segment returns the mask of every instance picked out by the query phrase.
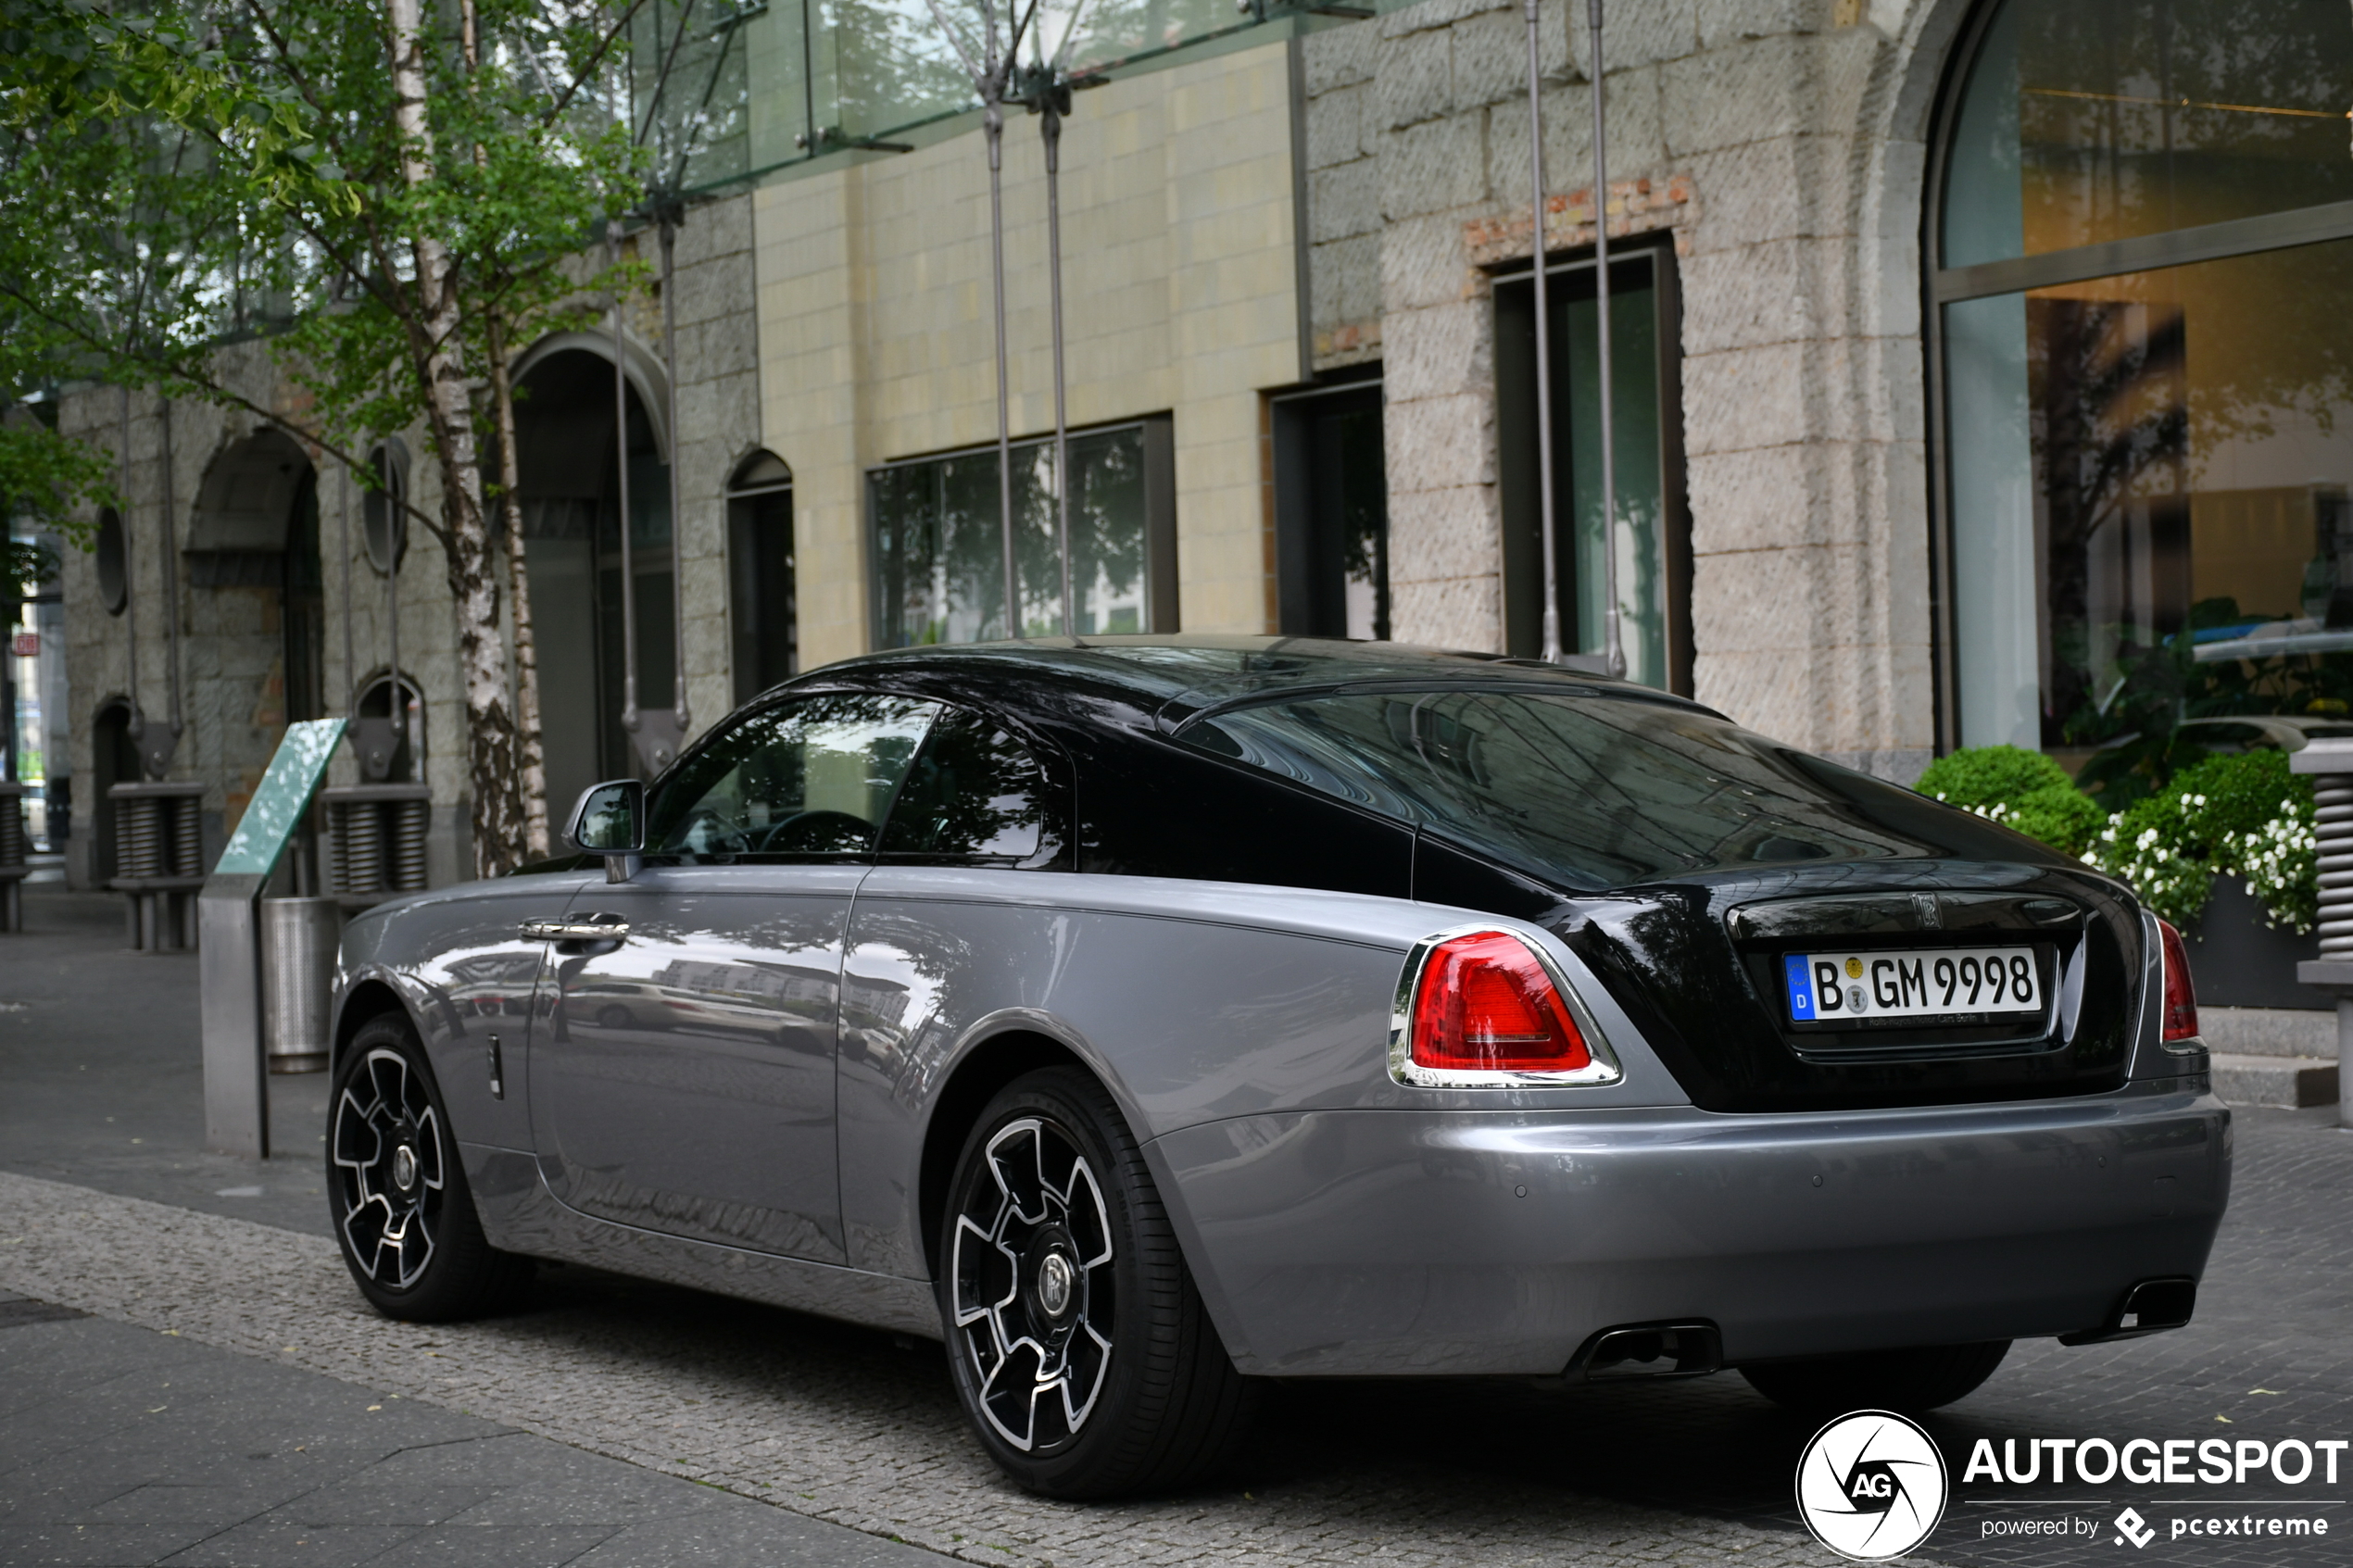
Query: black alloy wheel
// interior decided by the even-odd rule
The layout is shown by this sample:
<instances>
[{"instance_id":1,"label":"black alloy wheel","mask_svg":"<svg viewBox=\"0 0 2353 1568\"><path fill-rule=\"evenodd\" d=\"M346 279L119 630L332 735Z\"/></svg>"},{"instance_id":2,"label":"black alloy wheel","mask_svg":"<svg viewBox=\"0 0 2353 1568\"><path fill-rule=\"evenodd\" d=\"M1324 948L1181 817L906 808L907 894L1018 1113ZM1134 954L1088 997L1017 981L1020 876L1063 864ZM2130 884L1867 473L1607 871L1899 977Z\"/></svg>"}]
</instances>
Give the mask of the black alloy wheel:
<instances>
[{"instance_id":1,"label":"black alloy wheel","mask_svg":"<svg viewBox=\"0 0 2353 1568\"><path fill-rule=\"evenodd\" d=\"M1082 1070L1057 1067L1023 1076L993 1098L966 1140L951 1183L938 1250L943 1327L958 1397L977 1436L998 1464L1023 1487L1058 1498L1093 1498L1176 1488L1214 1471L1245 1436L1254 1390L1235 1370L1204 1309L1136 1142L1107 1091Z\"/></svg>"},{"instance_id":2,"label":"black alloy wheel","mask_svg":"<svg viewBox=\"0 0 2353 1568\"><path fill-rule=\"evenodd\" d=\"M336 1235L355 1283L374 1306L389 1316L414 1321L451 1321L494 1311L513 1298L530 1281L531 1261L492 1248L483 1233L437 1086L413 1027L404 1015L387 1013L363 1024L340 1058L332 1085L326 1175Z\"/></svg>"},{"instance_id":3,"label":"black alloy wheel","mask_svg":"<svg viewBox=\"0 0 2353 1568\"><path fill-rule=\"evenodd\" d=\"M1934 1410L1962 1399L1983 1384L2005 1360L2010 1340L1931 1347L1742 1365L1742 1375L1753 1387L1778 1404L1811 1415L1872 1408L1915 1413Z\"/></svg>"}]
</instances>

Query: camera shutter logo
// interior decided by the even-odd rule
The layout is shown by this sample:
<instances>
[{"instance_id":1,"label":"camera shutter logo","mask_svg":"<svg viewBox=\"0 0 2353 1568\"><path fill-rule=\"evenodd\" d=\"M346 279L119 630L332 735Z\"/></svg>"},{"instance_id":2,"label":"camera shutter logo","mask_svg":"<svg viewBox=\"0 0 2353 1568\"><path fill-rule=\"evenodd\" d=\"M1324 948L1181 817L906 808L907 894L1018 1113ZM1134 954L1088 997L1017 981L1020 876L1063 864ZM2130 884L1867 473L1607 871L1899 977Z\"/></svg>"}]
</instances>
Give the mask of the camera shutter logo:
<instances>
[{"instance_id":1,"label":"camera shutter logo","mask_svg":"<svg viewBox=\"0 0 2353 1568\"><path fill-rule=\"evenodd\" d=\"M1916 1424L1891 1411L1869 1411L1846 1414L1826 1424L1809 1442L1796 1467L1796 1500L1801 1518L1817 1539L1834 1552L1856 1561L1877 1562L1902 1557L1924 1542L1941 1520L1948 1497L1948 1474L1935 1442Z\"/></svg>"}]
</instances>

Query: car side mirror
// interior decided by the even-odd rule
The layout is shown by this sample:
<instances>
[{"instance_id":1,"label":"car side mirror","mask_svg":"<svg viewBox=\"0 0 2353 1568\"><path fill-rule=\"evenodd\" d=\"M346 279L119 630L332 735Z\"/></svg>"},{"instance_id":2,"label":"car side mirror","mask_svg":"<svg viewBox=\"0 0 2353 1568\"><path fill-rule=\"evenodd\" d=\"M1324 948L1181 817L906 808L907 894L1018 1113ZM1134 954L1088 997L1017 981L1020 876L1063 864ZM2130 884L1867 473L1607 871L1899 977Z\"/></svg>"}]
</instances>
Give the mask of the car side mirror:
<instances>
[{"instance_id":1,"label":"car side mirror","mask_svg":"<svg viewBox=\"0 0 2353 1568\"><path fill-rule=\"evenodd\" d=\"M573 809L564 836L580 851L605 857L609 882L626 882L635 873L644 847L645 815L645 787L641 781L630 779L599 783L584 791Z\"/></svg>"}]
</instances>

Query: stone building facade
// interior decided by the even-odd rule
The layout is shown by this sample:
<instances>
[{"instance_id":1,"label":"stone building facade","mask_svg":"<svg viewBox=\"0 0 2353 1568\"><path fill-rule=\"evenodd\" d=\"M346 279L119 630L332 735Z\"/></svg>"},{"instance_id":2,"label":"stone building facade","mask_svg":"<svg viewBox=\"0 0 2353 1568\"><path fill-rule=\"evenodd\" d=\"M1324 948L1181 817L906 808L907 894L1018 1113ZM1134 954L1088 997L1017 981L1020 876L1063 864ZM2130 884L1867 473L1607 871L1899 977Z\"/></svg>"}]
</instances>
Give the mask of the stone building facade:
<instances>
[{"instance_id":1,"label":"stone building facade","mask_svg":"<svg viewBox=\"0 0 2353 1568\"><path fill-rule=\"evenodd\" d=\"M2054 321L2106 331L2192 445L2196 370L2162 358L2168 307L2133 303L2149 269L2298 245L2308 262L2353 239L2324 98L2344 7L2264 0L2228 34L2319 62L2316 86L2258 71L2169 98L2183 61L2145 42L2155 0L1616 0L1605 77L1617 358L1621 527L1589 535L1594 218L1591 64L1581 6L1545 0L1541 21L1545 277L1533 276L1525 11L1511 0L1416 0L1358 21L1271 10L1266 26L1106 71L1074 105L1061 169L1068 419L1088 452L1078 630L1353 633L1493 652L1530 652L1538 558L1529 317L1540 285L1554 312L1561 570L1569 652L1594 651L1596 561L1613 560L1646 678L1809 750L1905 782L1952 744L2093 734L2056 704L2086 616L2038 583L2174 583L2118 610L2145 643L2182 621L2196 571L2246 577L2257 512L2286 541L2231 603L2296 637L2295 578L2353 476L2329 391L2353 353L2301 373L2299 481L2245 480L2222 500L2159 504L2148 468L2111 527L2093 502L2082 559L2062 562L2041 448ZM580 592L547 589L541 659L574 706L550 720L551 797L631 760L616 731L612 619L591 525L621 448L680 469L679 589L689 707L700 729L774 673L903 642L1001 633L1010 623L995 540L996 382L987 180L976 115L927 119L899 140L820 137L690 212L678 243L675 428L657 302L634 306L623 368L646 427L612 428L609 337L534 345L522 360L538 410L522 441L527 531L555 583L576 546ZM272 734L269 608L179 574L190 735L170 764L230 822ZM1047 232L1035 120L1013 117L1005 144L1008 376L1026 552L1052 551ZM449 603L429 540L402 569L401 661L423 693L435 808L454 836L464 818ZM321 701L330 712L383 658L381 578L335 532L338 478L321 477ZM122 621L100 607L93 563L67 571L75 771L105 771L94 718L132 688ZM161 713L159 420L145 402L133 417L132 591L144 712ZM190 408L174 420L174 550L200 553L207 475L257 435L250 421ZM1940 370L1947 312L1988 301L2044 335ZM780 147L799 97L764 88L761 61L800 58L793 39L760 34L750 59L755 129ZM2156 218L2049 219L2163 178L2192 193ZM1033 559L1014 587L1020 628L1058 632L1060 608ZM258 349L228 351L251 395L300 419ZM2250 157L2284 169L2264 212L2230 206ZM69 397L68 425L111 443L113 393ZM1995 190L1957 243L1944 189ZM2157 148L2211 155L2195 192ZM641 579L640 642L669 636L666 610L648 615ZM2115 44L2096 70L2076 31ZM345 554L362 588L338 598ZM2260 470L2246 436L2229 460Z\"/></svg>"}]
</instances>

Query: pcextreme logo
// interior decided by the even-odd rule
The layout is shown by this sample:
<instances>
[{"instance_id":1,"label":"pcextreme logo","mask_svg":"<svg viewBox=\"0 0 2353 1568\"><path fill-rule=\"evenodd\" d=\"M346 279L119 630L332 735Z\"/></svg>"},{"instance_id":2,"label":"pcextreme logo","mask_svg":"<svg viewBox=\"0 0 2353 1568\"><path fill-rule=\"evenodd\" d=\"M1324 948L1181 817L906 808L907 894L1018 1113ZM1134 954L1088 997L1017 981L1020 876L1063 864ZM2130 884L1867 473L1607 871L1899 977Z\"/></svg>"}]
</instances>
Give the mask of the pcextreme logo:
<instances>
[{"instance_id":1,"label":"pcextreme logo","mask_svg":"<svg viewBox=\"0 0 2353 1568\"><path fill-rule=\"evenodd\" d=\"M1856 1562L1879 1562L1902 1557L1922 1543L1935 1529L1944 1513L1948 1495L1948 1474L1936 1445L1922 1428L1901 1415L1882 1411L1863 1411L1843 1415L1824 1425L1808 1443L1796 1468L1796 1500L1801 1518L1815 1537L1832 1551Z\"/></svg>"}]
</instances>

